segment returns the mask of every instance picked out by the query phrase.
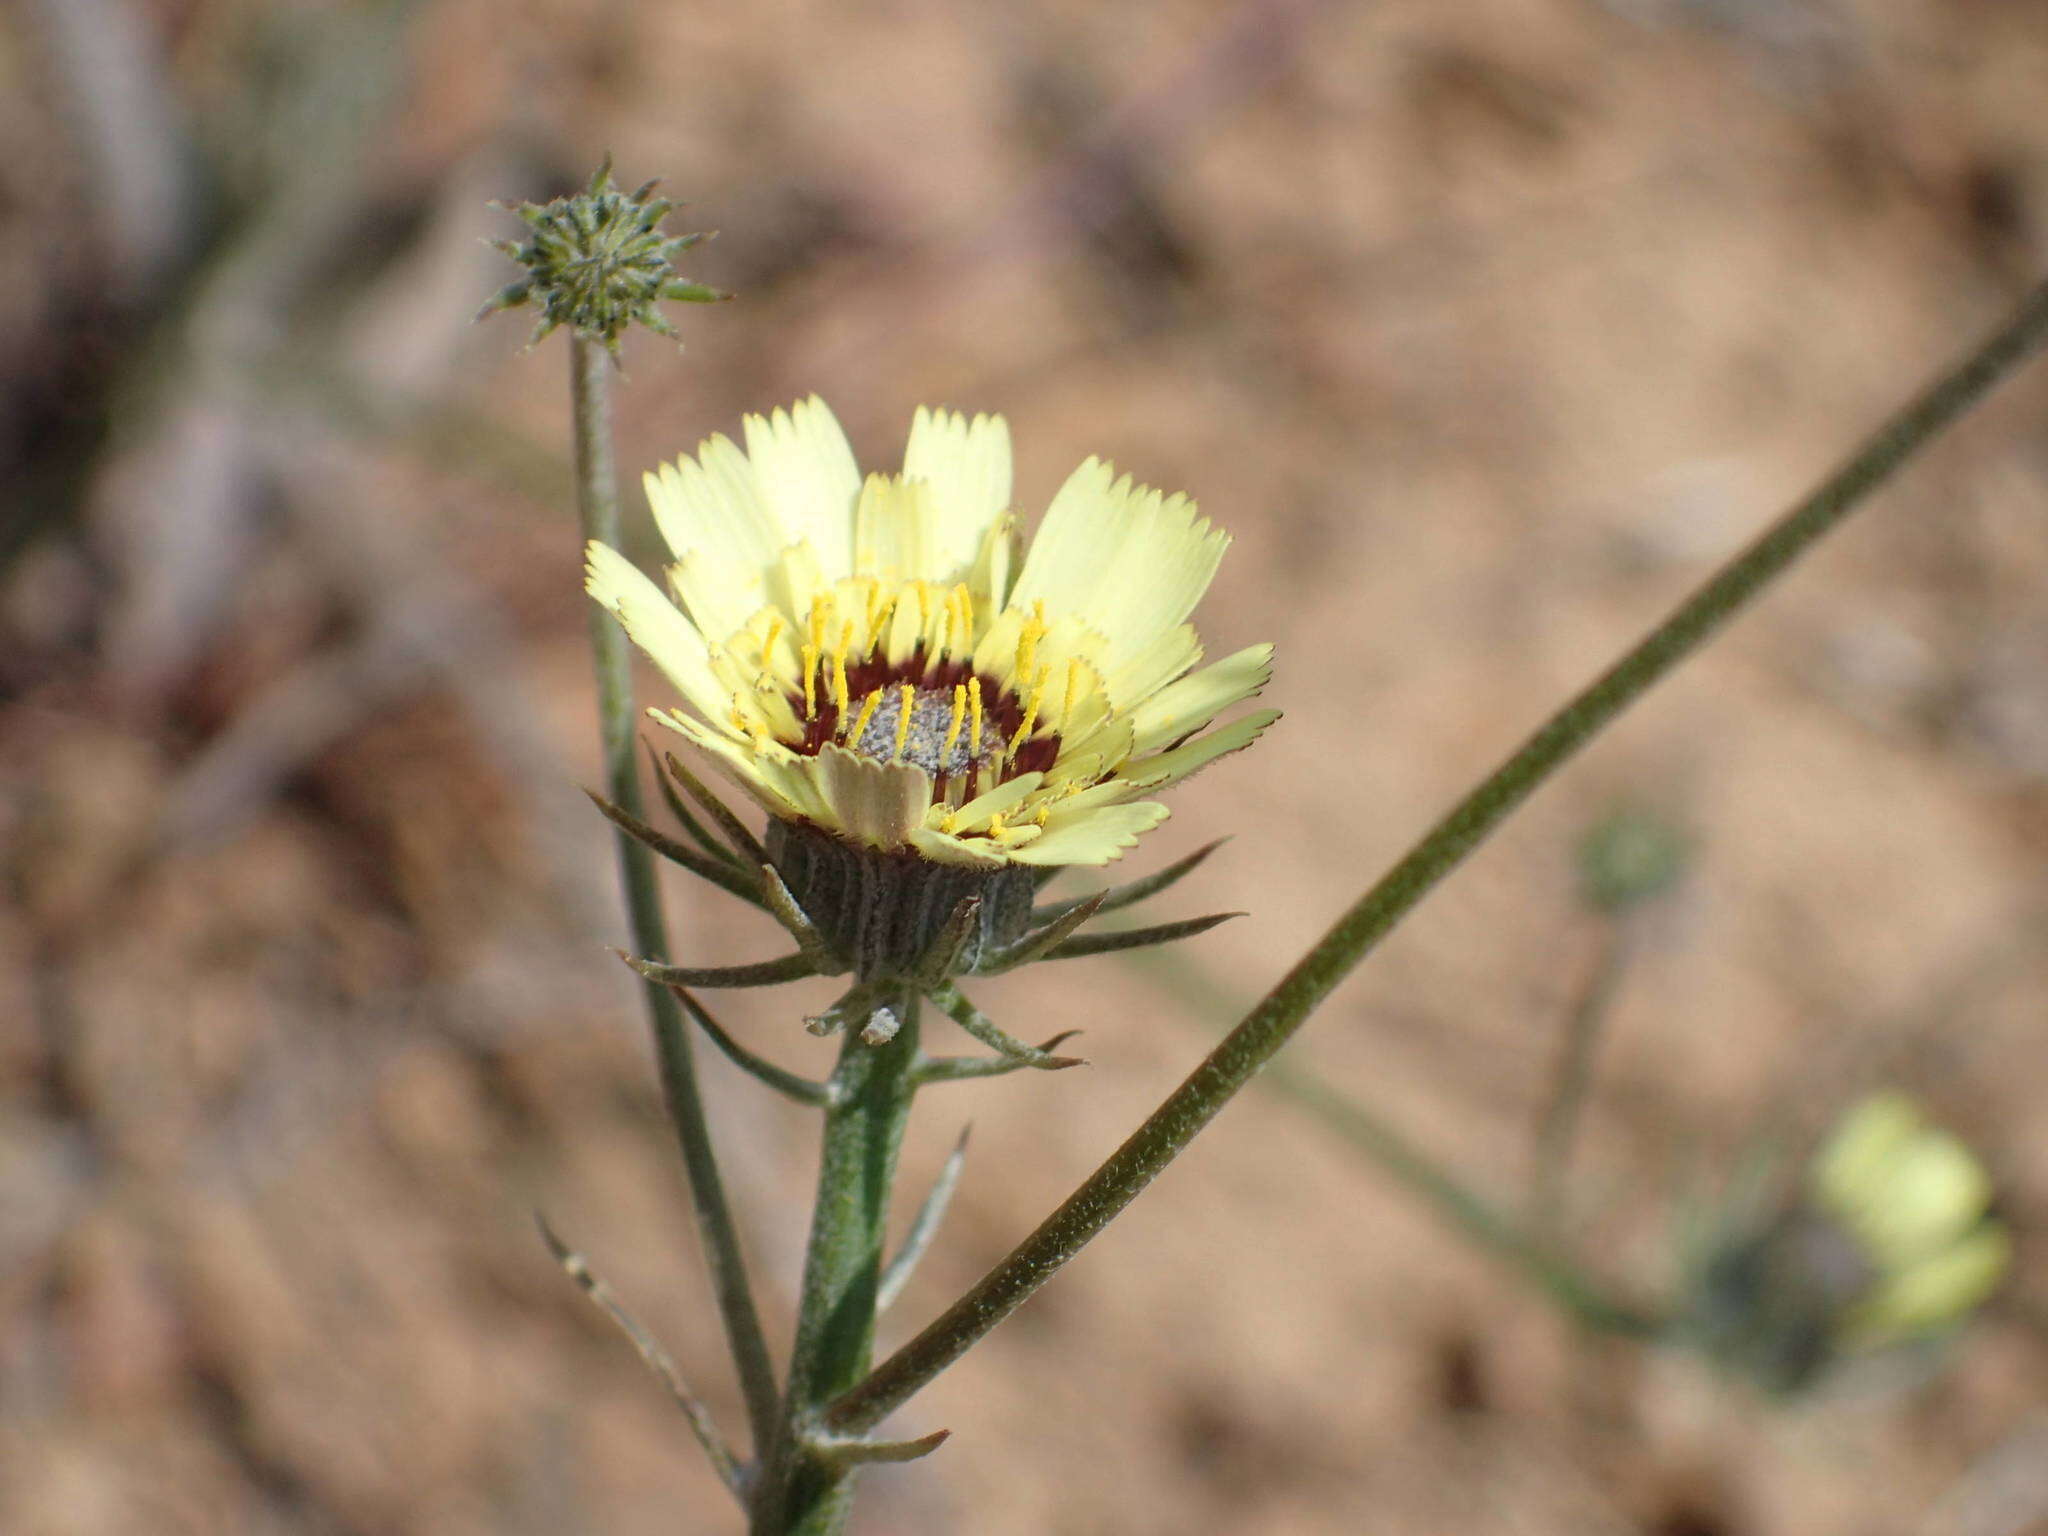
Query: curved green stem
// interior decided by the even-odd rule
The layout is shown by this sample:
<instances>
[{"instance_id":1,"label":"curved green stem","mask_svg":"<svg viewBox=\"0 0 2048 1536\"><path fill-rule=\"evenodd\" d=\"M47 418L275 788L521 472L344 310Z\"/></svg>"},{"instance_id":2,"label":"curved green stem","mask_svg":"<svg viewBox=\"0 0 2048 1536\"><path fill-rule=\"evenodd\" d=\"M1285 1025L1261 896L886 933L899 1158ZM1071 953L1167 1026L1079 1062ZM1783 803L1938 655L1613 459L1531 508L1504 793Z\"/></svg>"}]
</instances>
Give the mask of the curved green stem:
<instances>
[{"instance_id":1,"label":"curved green stem","mask_svg":"<svg viewBox=\"0 0 2048 1536\"><path fill-rule=\"evenodd\" d=\"M1498 1260L1584 1326L1601 1332L1649 1337L1664 1326L1658 1316L1617 1297L1562 1249L1552 1246L1449 1174L1436 1160L1411 1143L1369 1107L1336 1090L1311 1073L1291 1070L1285 1062L1273 1065L1260 1079L1262 1085L1296 1102L1392 1176L1462 1236Z\"/></svg>"},{"instance_id":2,"label":"curved green stem","mask_svg":"<svg viewBox=\"0 0 2048 1536\"><path fill-rule=\"evenodd\" d=\"M747 1407L757 1456L764 1454L776 1422L777 1388L703 1109L688 1032L677 1003L666 987L649 979L644 988L665 1099L677 1133L707 1262ZM571 351L577 497L583 536L618 547L620 536L609 405L610 361L601 343L576 336ZM634 820L645 821L634 753L635 714L629 650L622 630L610 614L590 604L606 797ZM649 850L622 827L614 827L617 857L635 952L656 961L667 957L667 938L655 870Z\"/></svg>"},{"instance_id":3,"label":"curved green stem","mask_svg":"<svg viewBox=\"0 0 2048 1536\"><path fill-rule=\"evenodd\" d=\"M1606 1333L1647 1337L1663 1331L1664 1319L1618 1293L1586 1265L1581 1257L1536 1221L1519 1218L1472 1187L1453 1168L1407 1137L1380 1109L1337 1088L1316 1072L1283 1059L1271 1063L1258 1077L1259 1088L1289 1100L1312 1115L1417 1200L1443 1224L1538 1291L1584 1327ZM1186 1005L1193 1019L1214 1008L1227 991L1219 979L1154 955L1142 968L1167 998Z\"/></svg>"},{"instance_id":4,"label":"curved green stem","mask_svg":"<svg viewBox=\"0 0 2048 1536\"><path fill-rule=\"evenodd\" d=\"M1933 383L1811 492L1715 573L1619 660L1561 708L1443 818L1338 920L1121 1147L1019 1246L943 1314L831 1407L826 1424L837 1432L864 1431L910 1397L995 1327L1117 1216L1286 1042L1315 1008L1367 953L1543 781L1765 588L1790 563L1849 514L1929 440L1949 426L2041 344L2048 331L2048 283L2033 290L2005 326L1955 370Z\"/></svg>"},{"instance_id":5,"label":"curved green stem","mask_svg":"<svg viewBox=\"0 0 2048 1536\"><path fill-rule=\"evenodd\" d=\"M1534 1138L1528 1219L1538 1231L1555 1234L1565 1222L1569 1167L1609 1013L1631 953L1632 930L1625 917L1608 917L1591 970L1582 984L1567 1017L1558 1061Z\"/></svg>"}]
</instances>

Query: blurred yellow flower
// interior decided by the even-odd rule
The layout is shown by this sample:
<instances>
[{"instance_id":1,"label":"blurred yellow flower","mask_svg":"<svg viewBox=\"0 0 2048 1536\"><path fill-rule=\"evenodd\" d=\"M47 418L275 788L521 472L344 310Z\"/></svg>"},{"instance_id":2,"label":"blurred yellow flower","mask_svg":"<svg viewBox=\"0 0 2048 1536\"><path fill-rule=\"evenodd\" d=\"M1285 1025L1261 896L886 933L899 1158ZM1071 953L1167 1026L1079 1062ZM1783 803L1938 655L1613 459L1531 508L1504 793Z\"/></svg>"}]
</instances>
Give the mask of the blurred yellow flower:
<instances>
[{"instance_id":1,"label":"blurred yellow flower","mask_svg":"<svg viewBox=\"0 0 2048 1536\"><path fill-rule=\"evenodd\" d=\"M1270 677L1272 646L1256 645L1197 670L1203 649L1189 620L1229 541L1183 497L1140 487L1092 457L1068 478L1019 564L1008 428L1001 418L919 409L899 473L861 476L842 428L816 397L744 423L745 450L722 435L645 479L653 515L673 554L666 593L615 550L594 541L587 549L587 587L676 686L691 709L650 712L711 754L730 778L782 823L808 823L858 845L966 867L1100 865L1118 857L1168 812L1149 796L1255 739L1278 715L1260 710L1202 735L1219 714L1260 691Z\"/></svg>"},{"instance_id":2,"label":"blurred yellow flower","mask_svg":"<svg viewBox=\"0 0 2048 1536\"><path fill-rule=\"evenodd\" d=\"M1981 1162L1959 1138L1930 1124L1914 1101L1896 1092L1867 1097L1845 1116L1822 1147L1809 1172L1809 1201L1855 1242L1868 1268L1868 1283L1840 1322L1843 1341L1852 1348L1873 1348L1940 1331L1957 1322L1991 1295L2011 1262L2011 1237L2006 1227L1990 1215L1992 1184Z\"/></svg>"}]
</instances>

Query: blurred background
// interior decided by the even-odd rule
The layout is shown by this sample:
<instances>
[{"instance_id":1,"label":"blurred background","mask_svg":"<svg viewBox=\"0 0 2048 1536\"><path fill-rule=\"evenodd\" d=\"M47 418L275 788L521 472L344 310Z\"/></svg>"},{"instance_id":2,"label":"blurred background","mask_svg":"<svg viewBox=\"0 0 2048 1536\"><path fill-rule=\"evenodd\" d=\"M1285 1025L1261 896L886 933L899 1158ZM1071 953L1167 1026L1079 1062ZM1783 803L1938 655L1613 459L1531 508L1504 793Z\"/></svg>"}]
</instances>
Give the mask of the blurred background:
<instances>
[{"instance_id":1,"label":"blurred background","mask_svg":"<svg viewBox=\"0 0 2048 1536\"><path fill-rule=\"evenodd\" d=\"M1977 0L1180 0L1149 6L551 0L14 0L0 32L0 1527L19 1536L732 1531L736 1522L662 1392L547 1258L530 1221L540 1207L654 1329L730 1426L740 1420L619 941L608 833L577 789L597 776L577 537L568 507L565 343L523 352L527 317L469 320L512 269L481 242L519 229L490 199L545 198L579 185L602 156L690 204L674 227L722 229L687 268L738 302L673 312L688 348L629 338L618 403L627 476L814 389L834 404L866 465L892 467L920 402L1007 414L1027 513L1089 452L1199 500L1237 539L1201 619L1212 654L1277 640L1279 728L1186 788L1125 874L1236 834L1160 911L1251 914L1150 964L1111 956L986 986L983 1006L1022 1036L1081 1026L1088 1071L959 1085L923 1097L906 1153L906 1208L969 1119L976 1138L948 1227L884 1333L904 1338L1063 1197L1322 927L1474 777L2048 268L2048 8ZM1605 942L1573 871L1582 834L1623 801L1687 831L1692 869L1632 944L1578 1157L1573 1210L1596 1264L1645 1295L1670 1286L1678 1231L1762 1126L1804 1135L1872 1083L1906 1085L1981 1148L2022 1245L2013 1282L1954 1350L1861 1371L1790 1407L1685 1359L1580 1337L1285 1101L1250 1092L1083 1258L898 1419L957 1434L931 1461L867 1478L860 1532L2024 1536L2048 1531L2048 1288L2026 1261L2048 1201L2042 991L2048 980L2048 376L2016 381L1530 806L1325 1006L1294 1052L1509 1203L1520 1198L1563 1019ZM790 1312L816 1150L811 1120L709 1059L710 1102L768 1316ZM768 953L769 925L682 884L670 893L679 955L703 963ZM817 1074L833 1049L795 1027L817 984L731 1001L725 1021L764 1053Z\"/></svg>"}]
</instances>

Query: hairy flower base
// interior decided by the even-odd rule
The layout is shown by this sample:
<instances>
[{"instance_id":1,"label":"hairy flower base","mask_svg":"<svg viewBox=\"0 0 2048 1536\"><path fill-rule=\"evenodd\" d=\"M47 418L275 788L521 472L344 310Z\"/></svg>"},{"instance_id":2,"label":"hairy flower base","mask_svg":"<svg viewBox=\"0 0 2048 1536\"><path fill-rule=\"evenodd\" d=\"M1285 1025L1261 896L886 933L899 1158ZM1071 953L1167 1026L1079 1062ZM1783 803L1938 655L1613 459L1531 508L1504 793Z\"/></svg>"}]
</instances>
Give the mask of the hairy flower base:
<instances>
[{"instance_id":1,"label":"hairy flower base","mask_svg":"<svg viewBox=\"0 0 2048 1536\"><path fill-rule=\"evenodd\" d=\"M1022 938L1028 930L1036 882L1030 869L1010 864L991 869L934 863L908 852L891 852L858 845L808 824L770 821L766 842L772 864L810 921L861 982L906 975L931 953L964 901L976 903L973 925L954 964L963 972Z\"/></svg>"}]
</instances>

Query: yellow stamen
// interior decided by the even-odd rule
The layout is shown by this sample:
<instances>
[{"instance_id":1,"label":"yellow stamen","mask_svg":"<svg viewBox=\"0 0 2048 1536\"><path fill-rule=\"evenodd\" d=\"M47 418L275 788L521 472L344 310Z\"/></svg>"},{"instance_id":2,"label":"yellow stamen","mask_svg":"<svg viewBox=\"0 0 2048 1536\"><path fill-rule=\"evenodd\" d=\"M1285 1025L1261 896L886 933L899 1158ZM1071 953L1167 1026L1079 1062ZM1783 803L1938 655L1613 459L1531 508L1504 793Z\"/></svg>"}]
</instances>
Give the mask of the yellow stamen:
<instances>
[{"instance_id":1,"label":"yellow stamen","mask_svg":"<svg viewBox=\"0 0 2048 1536\"><path fill-rule=\"evenodd\" d=\"M1070 727L1073 721L1082 681L1082 665L1077 657L1069 661L1062 713L1062 729Z\"/></svg>"},{"instance_id":2,"label":"yellow stamen","mask_svg":"<svg viewBox=\"0 0 2048 1536\"><path fill-rule=\"evenodd\" d=\"M1043 619L1043 603L1035 603L1032 617L1025 622L1019 639L1016 657L1016 680L1019 687L1028 687L1035 681L1034 672L1038 643L1048 629Z\"/></svg>"},{"instance_id":3,"label":"yellow stamen","mask_svg":"<svg viewBox=\"0 0 2048 1536\"><path fill-rule=\"evenodd\" d=\"M757 690L768 692L775 689L773 649L785 626L783 621L779 616L772 619L768 633L761 649L761 665L753 683Z\"/></svg>"},{"instance_id":4,"label":"yellow stamen","mask_svg":"<svg viewBox=\"0 0 2048 1536\"><path fill-rule=\"evenodd\" d=\"M970 677L967 684L970 719L970 761L978 761L983 737L983 707L979 677Z\"/></svg>"},{"instance_id":5,"label":"yellow stamen","mask_svg":"<svg viewBox=\"0 0 2048 1536\"><path fill-rule=\"evenodd\" d=\"M854 627L852 621L847 621L843 626L838 647L834 652L833 663L833 677L834 699L838 709L843 716L851 706L846 675L846 660L850 650Z\"/></svg>"},{"instance_id":6,"label":"yellow stamen","mask_svg":"<svg viewBox=\"0 0 2048 1536\"><path fill-rule=\"evenodd\" d=\"M1013 757L1029 737L1036 723L1047 686L1041 681L1034 689L1029 699L1022 722L1010 740L1006 749L1006 754Z\"/></svg>"},{"instance_id":7,"label":"yellow stamen","mask_svg":"<svg viewBox=\"0 0 2048 1536\"><path fill-rule=\"evenodd\" d=\"M957 809L947 811L941 818L938 830L945 834L951 835L957 831L960 819Z\"/></svg>"},{"instance_id":8,"label":"yellow stamen","mask_svg":"<svg viewBox=\"0 0 2048 1536\"><path fill-rule=\"evenodd\" d=\"M857 748L871 719L879 706L882 690L877 688L868 695L852 728L846 735L844 739L848 745Z\"/></svg>"},{"instance_id":9,"label":"yellow stamen","mask_svg":"<svg viewBox=\"0 0 2048 1536\"><path fill-rule=\"evenodd\" d=\"M864 603L867 622L867 630L871 641L877 636L879 628L879 618L878 607L881 597L880 582L872 578L864 578L867 588Z\"/></svg>"},{"instance_id":10,"label":"yellow stamen","mask_svg":"<svg viewBox=\"0 0 2048 1536\"><path fill-rule=\"evenodd\" d=\"M931 626L931 593L929 583L919 579L915 584L920 618L920 635L928 633Z\"/></svg>"},{"instance_id":11,"label":"yellow stamen","mask_svg":"<svg viewBox=\"0 0 2048 1536\"><path fill-rule=\"evenodd\" d=\"M940 768L944 770L957 742L966 716L967 704L967 688L963 685L954 685L951 715L939 758Z\"/></svg>"},{"instance_id":12,"label":"yellow stamen","mask_svg":"<svg viewBox=\"0 0 2048 1536\"><path fill-rule=\"evenodd\" d=\"M1005 818L1001 812L991 814L986 832L989 837L993 838L1000 837L1007 829Z\"/></svg>"},{"instance_id":13,"label":"yellow stamen","mask_svg":"<svg viewBox=\"0 0 2048 1536\"><path fill-rule=\"evenodd\" d=\"M1042 805L1032 818L1032 823L1042 828L1047 825L1052 808L1052 802Z\"/></svg>"},{"instance_id":14,"label":"yellow stamen","mask_svg":"<svg viewBox=\"0 0 2048 1536\"><path fill-rule=\"evenodd\" d=\"M816 699L816 678L820 655L819 647L813 643L806 643L802 649L803 681L806 721L815 718L817 708Z\"/></svg>"},{"instance_id":15,"label":"yellow stamen","mask_svg":"<svg viewBox=\"0 0 2048 1536\"><path fill-rule=\"evenodd\" d=\"M895 740L891 758L892 762L900 761L906 745L912 721L916 690L913 684L904 683L900 685L899 702L899 717L896 723Z\"/></svg>"}]
</instances>

